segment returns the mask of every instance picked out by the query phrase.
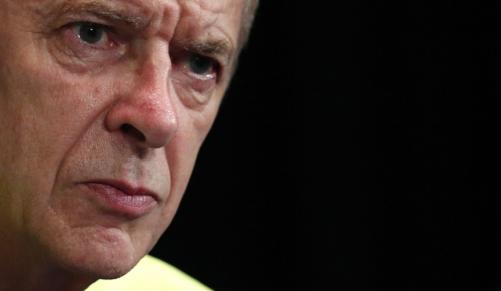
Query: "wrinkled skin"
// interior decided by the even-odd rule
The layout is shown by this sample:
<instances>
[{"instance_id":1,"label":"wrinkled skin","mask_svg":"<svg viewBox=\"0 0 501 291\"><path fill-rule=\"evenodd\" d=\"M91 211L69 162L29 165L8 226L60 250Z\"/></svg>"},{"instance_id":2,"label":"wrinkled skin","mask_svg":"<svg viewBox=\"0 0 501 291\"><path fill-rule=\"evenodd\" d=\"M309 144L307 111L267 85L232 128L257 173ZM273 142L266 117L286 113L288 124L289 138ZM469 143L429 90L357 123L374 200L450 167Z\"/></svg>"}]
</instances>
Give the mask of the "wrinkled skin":
<instances>
[{"instance_id":1,"label":"wrinkled skin","mask_svg":"<svg viewBox=\"0 0 501 291\"><path fill-rule=\"evenodd\" d=\"M116 278L128 272L154 245L172 220L187 185L198 151L214 120L238 54L239 30L243 0L0 0L0 170L0 290L81 290L98 278ZM86 187L86 182L101 179L119 180L157 193L157 199L147 213L132 217L111 212L96 199L96 194ZM90 43L81 22L99 23L98 43ZM219 63L200 73L192 57L196 53ZM224 49L199 49L211 41L225 44Z\"/></svg>"}]
</instances>

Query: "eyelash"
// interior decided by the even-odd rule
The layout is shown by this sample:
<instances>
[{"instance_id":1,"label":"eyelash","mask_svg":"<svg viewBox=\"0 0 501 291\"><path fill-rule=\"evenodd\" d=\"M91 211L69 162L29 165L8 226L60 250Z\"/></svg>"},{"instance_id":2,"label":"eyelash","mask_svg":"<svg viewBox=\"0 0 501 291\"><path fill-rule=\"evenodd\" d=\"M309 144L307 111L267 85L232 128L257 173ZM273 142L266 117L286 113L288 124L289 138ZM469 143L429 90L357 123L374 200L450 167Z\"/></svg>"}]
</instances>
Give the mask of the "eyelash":
<instances>
[{"instance_id":1,"label":"eyelash","mask_svg":"<svg viewBox=\"0 0 501 291\"><path fill-rule=\"evenodd\" d=\"M185 50L180 51L174 49L171 51L171 55L172 61L174 66L179 67L187 72L191 76L196 79L201 81L205 81L212 80L219 81L218 79L221 74L222 67L219 62L213 58L196 53ZM198 69L194 67L197 66L197 62L201 67L208 66L206 73L200 72L194 72ZM204 68L201 70L205 72Z\"/></svg>"}]
</instances>

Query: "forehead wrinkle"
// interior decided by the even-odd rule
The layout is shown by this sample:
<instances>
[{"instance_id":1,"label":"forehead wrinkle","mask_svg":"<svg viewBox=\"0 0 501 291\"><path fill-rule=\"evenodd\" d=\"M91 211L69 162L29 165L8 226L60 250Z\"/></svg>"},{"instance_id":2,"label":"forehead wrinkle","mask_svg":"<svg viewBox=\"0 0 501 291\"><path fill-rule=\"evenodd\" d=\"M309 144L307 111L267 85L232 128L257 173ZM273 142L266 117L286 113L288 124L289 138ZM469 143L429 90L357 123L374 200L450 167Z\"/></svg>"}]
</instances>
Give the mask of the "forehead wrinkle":
<instances>
[{"instance_id":1,"label":"forehead wrinkle","mask_svg":"<svg viewBox=\"0 0 501 291\"><path fill-rule=\"evenodd\" d=\"M198 25L205 28L213 26L217 22L219 14L221 14L224 8L221 4L219 8L215 5L210 5L210 1L209 3L198 0L181 0L181 6L183 11L182 16L193 19L195 22L200 24ZM202 4L205 3L205 5Z\"/></svg>"},{"instance_id":2,"label":"forehead wrinkle","mask_svg":"<svg viewBox=\"0 0 501 291\"><path fill-rule=\"evenodd\" d=\"M151 13L148 13L147 7L136 5L136 1L114 0L93 0L75 1L67 0L65 1L53 1L52 3L45 5L34 5L34 11L42 19L47 19L51 22L53 22L65 15L88 13L94 15L108 19L115 22L121 22L129 25L136 29L140 29L148 26L151 17Z\"/></svg>"},{"instance_id":3,"label":"forehead wrinkle","mask_svg":"<svg viewBox=\"0 0 501 291\"><path fill-rule=\"evenodd\" d=\"M224 5L212 5L216 1L185 0L181 0L182 13L181 17L185 24L188 31L188 35L184 35L185 43L189 43L188 39L192 38L192 46L199 49L201 51L223 55L224 54L228 55L230 58L235 47L235 42L228 32L220 26L218 21L224 10ZM218 31L220 35L215 35L214 30Z\"/></svg>"},{"instance_id":4,"label":"forehead wrinkle","mask_svg":"<svg viewBox=\"0 0 501 291\"><path fill-rule=\"evenodd\" d=\"M236 44L238 36L232 36L230 32L222 25L219 22L221 15L230 4L231 7L233 1L196 0L155 0L149 1L131 0L51 0L41 2L35 1L30 3L36 10L42 19L57 19L65 14L89 13L109 19L116 22L123 22L137 30L144 29L150 25L157 26L152 23L154 15L162 4L177 4L181 14L179 18L186 21L189 33L183 32L183 43L188 47L193 47L195 51L210 54L214 54L228 60L232 57L236 48ZM33 5L34 2L38 2L38 5Z\"/></svg>"}]
</instances>

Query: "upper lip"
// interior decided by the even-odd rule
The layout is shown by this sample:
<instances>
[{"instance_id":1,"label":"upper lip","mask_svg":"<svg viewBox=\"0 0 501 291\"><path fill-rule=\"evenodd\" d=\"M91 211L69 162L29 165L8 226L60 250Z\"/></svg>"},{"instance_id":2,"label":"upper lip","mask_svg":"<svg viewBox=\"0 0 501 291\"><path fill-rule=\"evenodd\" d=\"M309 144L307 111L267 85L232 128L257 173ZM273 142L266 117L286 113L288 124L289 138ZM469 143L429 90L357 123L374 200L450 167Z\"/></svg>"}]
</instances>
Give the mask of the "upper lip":
<instances>
[{"instance_id":1,"label":"upper lip","mask_svg":"<svg viewBox=\"0 0 501 291\"><path fill-rule=\"evenodd\" d=\"M86 184L101 184L110 186L115 188L123 192L127 195L132 196L145 196L145 195L153 197L157 202L160 200L160 196L155 192L145 187L139 186L134 186L129 182L121 180L101 179L94 180L88 181L87 180Z\"/></svg>"}]
</instances>

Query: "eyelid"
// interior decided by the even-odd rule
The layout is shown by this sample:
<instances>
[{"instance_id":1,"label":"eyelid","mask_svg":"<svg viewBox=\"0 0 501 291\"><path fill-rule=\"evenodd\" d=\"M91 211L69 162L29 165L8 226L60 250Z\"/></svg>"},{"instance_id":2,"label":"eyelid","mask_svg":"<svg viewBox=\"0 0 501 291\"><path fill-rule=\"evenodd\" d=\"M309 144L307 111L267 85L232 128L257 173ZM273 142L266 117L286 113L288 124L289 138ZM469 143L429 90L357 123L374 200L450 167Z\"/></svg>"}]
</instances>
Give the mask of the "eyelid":
<instances>
[{"instance_id":1,"label":"eyelid","mask_svg":"<svg viewBox=\"0 0 501 291\"><path fill-rule=\"evenodd\" d=\"M91 1L84 3L78 3L78 1L67 1L60 4L55 4L54 8L47 11L40 11L37 16L39 17L41 22L50 24L51 28L61 27L66 23L84 20L91 22L100 23L114 27L117 27L124 31L135 32L142 31L151 22L150 18L139 10L133 7L134 5L129 6L128 2L124 5L108 4L107 2Z\"/></svg>"},{"instance_id":2,"label":"eyelid","mask_svg":"<svg viewBox=\"0 0 501 291\"><path fill-rule=\"evenodd\" d=\"M233 53L233 48L230 42L226 40L179 40L180 45L184 50L192 52L200 55L209 57L215 60L223 66L227 66L229 64L231 57Z\"/></svg>"},{"instance_id":3,"label":"eyelid","mask_svg":"<svg viewBox=\"0 0 501 291\"><path fill-rule=\"evenodd\" d=\"M223 65L221 65L219 61L213 57L196 53L196 52L173 50L172 52L173 64L177 64L178 68L180 68L191 78L193 78L199 81L209 81L214 80L215 82L219 82L221 78L223 70ZM208 74L198 74L192 71L189 63L194 56L198 56L204 58L206 58L212 62L212 73Z\"/></svg>"},{"instance_id":4,"label":"eyelid","mask_svg":"<svg viewBox=\"0 0 501 291\"><path fill-rule=\"evenodd\" d=\"M192 53L199 55L203 57L210 58L208 59L212 60L216 67L222 67L226 65L225 58L221 57L220 55L214 54L208 54L203 52L193 51Z\"/></svg>"},{"instance_id":5,"label":"eyelid","mask_svg":"<svg viewBox=\"0 0 501 291\"><path fill-rule=\"evenodd\" d=\"M72 28L76 28L77 26L81 26L85 25L94 26L97 28L103 29L108 35L112 31L111 27L107 26L107 25L96 22L86 21L77 21L75 22L69 23L65 26Z\"/></svg>"},{"instance_id":6,"label":"eyelid","mask_svg":"<svg viewBox=\"0 0 501 291\"><path fill-rule=\"evenodd\" d=\"M81 17L79 20L76 20L67 24L66 26L74 26L78 24L91 24L103 29L107 35L112 40L116 42L121 42L119 43L125 42L131 38L131 33L126 30L108 23L99 21L91 20L83 18L83 21Z\"/></svg>"},{"instance_id":7,"label":"eyelid","mask_svg":"<svg viewBox=\"0 0 501 291\"><path fill-rule=\"evenodd\" d=\"M214 74L216 79L218 78L221 72L221 65L219 61L213 57L209 56L208 56L197 54L194 55L198 57L207 58L209 62L210 61L212 65L212 69L213 73L209 74L201 74L193 73L198 76L199 76L200 79L210 79L212 78L207 78L208 75L210 75Z\"/></svg>"},{"instance_id":8,"label":"eyelid","mask_svg":"<svg viewBox=\"0 0 501 291\"><path fill-rule=\"evenodd\" d=\"M65 26L65 29L68 29L81 44L94 49L112 49L116 47L118 43L114 34L111 28L105 25L93 22L83 21L79 21L77 22L70 23ZM79 30L83 25L87 25L95 27L95 28L103 30L103 39L95 43L89 43L82 39L79 34Z\"/></svg>"},{"instance_id":9,"label":"eyelid","mask_svg":"<svg viewBox=\"0 0 501 291\"><path fill-rule=\"evenodd\" d=\"M72 71L79 72L85 72L91 70L97 70L109 65L117 62L123 58L127 51L127 46L119 40L113 32L112 28L106 25L81 19L76 21L70 22L58 28L53 35L55 37L53 42L54 54L60 64ZM93 43L89 43L80 38L78 26L84 23L90 23L102 30L103 36L98 42Z\"/></svg>"},{"instance_id":10,"label":"eyelid","mask_svg":"<svg viewBox=\"0 0 501 291\"><path fill-rule=\"evenodd\" d=\"M60 21L60 23L57 27L60 29L66 29L77 24L84 24L86 23L93 24L102 28L105 30L108 36L113 36L112 39L118 42L124 42L128 40L132 37L133 33L128 27L116 22L106 18L90 12L83 12L79 14L73 14L73 13L65 15Z\"/></svg>"}]
</instances>

